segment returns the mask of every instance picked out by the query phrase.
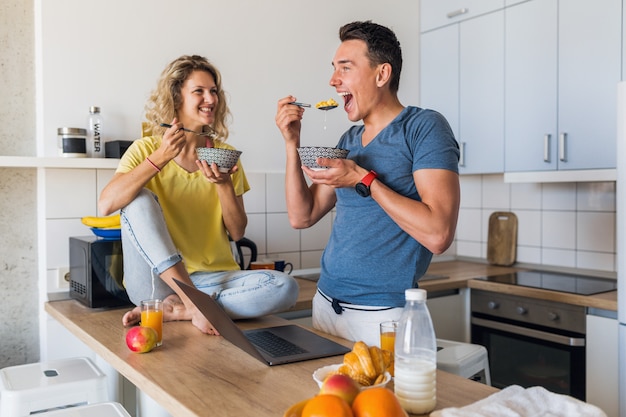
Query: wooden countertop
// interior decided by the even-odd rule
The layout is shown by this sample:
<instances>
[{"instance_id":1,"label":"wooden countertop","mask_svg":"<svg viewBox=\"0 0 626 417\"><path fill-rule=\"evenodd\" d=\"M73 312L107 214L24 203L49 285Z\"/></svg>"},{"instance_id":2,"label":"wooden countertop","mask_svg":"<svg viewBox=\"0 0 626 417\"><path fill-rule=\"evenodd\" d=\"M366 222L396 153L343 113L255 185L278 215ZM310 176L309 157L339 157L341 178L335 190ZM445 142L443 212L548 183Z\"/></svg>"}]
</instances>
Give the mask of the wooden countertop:
<instances>
[{"instance_id":1,"label":"wooden countertop","mask_svg":"<svg viewBox=\"0 0 626 417\"><path fill-rule=\"evenodd\" d=\"M448 278L436 279L427 279L420 282L420 287L430 292L450 290L465 288L479 289L540 299L555 301L570 304L613 311L617 311L617 291L613 291L589 296L585 296L567 293L485 281L476 278L492 275L502 274L530 268L493 266L486 263L463 261L433 262L427 272L426 276L442 276ZM316 289L315 281L297 279L300 285L300 295L294 310L310 309L312 299Z\"/></svg>"},{"instance_id":2,"label":"wooden countertop","mask_svg":"<svg viewBox=\"0 0 626 417\"><path fill-rule=\"evenodd\" d=\"M121 325L121 318L126 309L91 309L74 300L46 302L45 310L88 346L141 390L153 398L173 415L178 417L211 415L234 416L250 415L252 409L256 417L279 417L291 404L317 394L318 388L311 376L316 368L341 361L335 357L271 367L264 365L232 345L221 337L208 336L200 333L188 322L168 322L164 324L164 341L162 346L146 354L137 354L130 351L125 344L126 329ZM438 408L465 406L496 392L495 388L438 370L437 376ZM271 316L256 320L238 321L242 329L284 323L283 319ZM347 346L351 346L350 342L333 337L329 337Z\"/></svg>"}]
</instances>

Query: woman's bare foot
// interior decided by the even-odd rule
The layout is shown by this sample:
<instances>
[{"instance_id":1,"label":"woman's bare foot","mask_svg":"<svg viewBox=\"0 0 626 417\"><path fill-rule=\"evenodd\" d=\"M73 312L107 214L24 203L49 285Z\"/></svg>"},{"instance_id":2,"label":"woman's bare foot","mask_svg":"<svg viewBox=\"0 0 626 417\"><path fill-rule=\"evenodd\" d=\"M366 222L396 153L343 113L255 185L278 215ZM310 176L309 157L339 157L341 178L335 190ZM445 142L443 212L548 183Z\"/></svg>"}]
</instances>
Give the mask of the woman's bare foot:
<instances>
[{"instance_id":1,"label":"woman's bare foot","mask_svg":"<svg viewBox=\"0 0 626 417\"><path fill-rule=\"evenodd\" d=\"M164 322L171 321L181 321L190 320L194 326L204 333L217 335L219 334L210 322L195 308L191 311L187 308L177 294L172 294L163 299L163 318ZM140 307L137 307L125 313L122 320L124 326L130 326L138 324L141 319L141 311Z\"/></svg>"},{"instance_id":2,"label":"woman's bare foot","mask_svg":"<svg viewBox=\"0 0 626 417\"><path fill-rule=\"evenodd\" d=\"M126 326L131 326L135 325L139 323L141 318L141 311L140 307L135 307L134 309L125 313L122 319L123 325Z\"/></svg>"}]
</instances>

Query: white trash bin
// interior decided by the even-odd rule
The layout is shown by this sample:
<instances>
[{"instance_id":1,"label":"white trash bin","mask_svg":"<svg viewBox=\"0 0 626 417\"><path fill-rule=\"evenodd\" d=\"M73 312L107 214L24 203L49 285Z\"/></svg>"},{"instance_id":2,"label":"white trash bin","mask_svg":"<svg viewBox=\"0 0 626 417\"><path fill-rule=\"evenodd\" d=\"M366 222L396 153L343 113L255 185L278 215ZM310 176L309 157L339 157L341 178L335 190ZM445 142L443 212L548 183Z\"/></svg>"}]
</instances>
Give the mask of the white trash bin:
<instances>
[{"instance_id":1,"label":"white trash bin","mask_svg":"<svg viewBox=\"0 0 626 417\"><path fill-rule=\"evenodd\" d=\"M0 417L24 417L35 413L54 410L60 407L84 405L109 401L106 382L106 375L87 358L73 358L8 367L0 369Z\"/></svg>"},{"instance_id":2,"label":"white trash bin","mask_svg":"<svg viewBox=\"0 0 626 417\"><path fill-rule=\"evenodd\" d=\"M120 403L114 402L102 402L104 403L99 403L61 409L38 414L35 415L38 417L132 417Z\"/></svg>"},{"instance_id":3,"label":"white trash bin","mask_svg":"<svg viewBox=\"0 0 626 417\"><path fill-rule=\"evenodd\" d=\"M437 368L441 370L467 378L478 376L482 382L487 385L491 385L488 357L487 351L485 347L480 345L437 339L437 345L438 349L437 356Z\"/></svg>"}]
</instances>

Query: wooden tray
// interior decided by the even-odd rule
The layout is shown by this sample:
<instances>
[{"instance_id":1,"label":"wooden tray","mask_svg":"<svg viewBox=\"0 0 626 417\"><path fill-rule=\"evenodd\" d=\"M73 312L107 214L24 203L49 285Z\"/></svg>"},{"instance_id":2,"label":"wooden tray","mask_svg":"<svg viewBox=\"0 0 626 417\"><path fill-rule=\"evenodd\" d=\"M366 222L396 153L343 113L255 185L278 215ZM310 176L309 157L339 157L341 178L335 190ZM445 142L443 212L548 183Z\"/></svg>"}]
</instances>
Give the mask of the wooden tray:
<instances>
[{"instance_id":1,"label":"wooden tray","mask_svg":"<svg viewBox=\"0 0 626 417\"><path fill-rule=\"evenodd\" d=\"M503 212L499 211L491 214L489 220L487 250L487 260L491 265L510 266L516 262L516 252L518 223L517 216L511 212Z\"/></svg>"}]
</instances>

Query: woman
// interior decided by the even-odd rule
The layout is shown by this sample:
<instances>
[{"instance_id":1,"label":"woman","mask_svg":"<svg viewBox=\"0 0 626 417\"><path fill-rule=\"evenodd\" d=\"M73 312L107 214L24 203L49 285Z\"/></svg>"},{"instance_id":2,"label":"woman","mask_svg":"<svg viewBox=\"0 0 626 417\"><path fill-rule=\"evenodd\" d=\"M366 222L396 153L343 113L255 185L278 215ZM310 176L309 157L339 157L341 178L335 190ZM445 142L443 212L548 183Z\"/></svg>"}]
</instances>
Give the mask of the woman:
<instances>
[{"instance_id":1,"label":"woman","mask_svg":"<svg viewBox=\"0 0 626 417\"><path fill-rule=\"evenodd\" d=\"M233 148L223 142L228 138L227 122L230 115L218 70L204 58L196 55L179 57L166 67L146 105L146 117L154 135L136 140L124 154L112 179L102 192L98 203L100 212L105 216L119 210L121 215L125 286L131 300L137 305L144 299L158 298L164 300L164 320L189 320L201 331L208 334L219 334L174 282L175 278L214 296L232 318L249 318L286 310L295 304L299 287L290 275L276 271L241 271L233 256L229 239L236 241L242 238L247 224L242 194L250 188L240 162L227 173L221 173L216 165L197 160L196 147ZM137 307L123 316L123 325L136 324L140 319L140 311ZM215 135L209 138L185 131L182 127L197 132L214 131ZM162 121L171 124L170 128L161 127Z\"/></svg>"}]
</instances>

